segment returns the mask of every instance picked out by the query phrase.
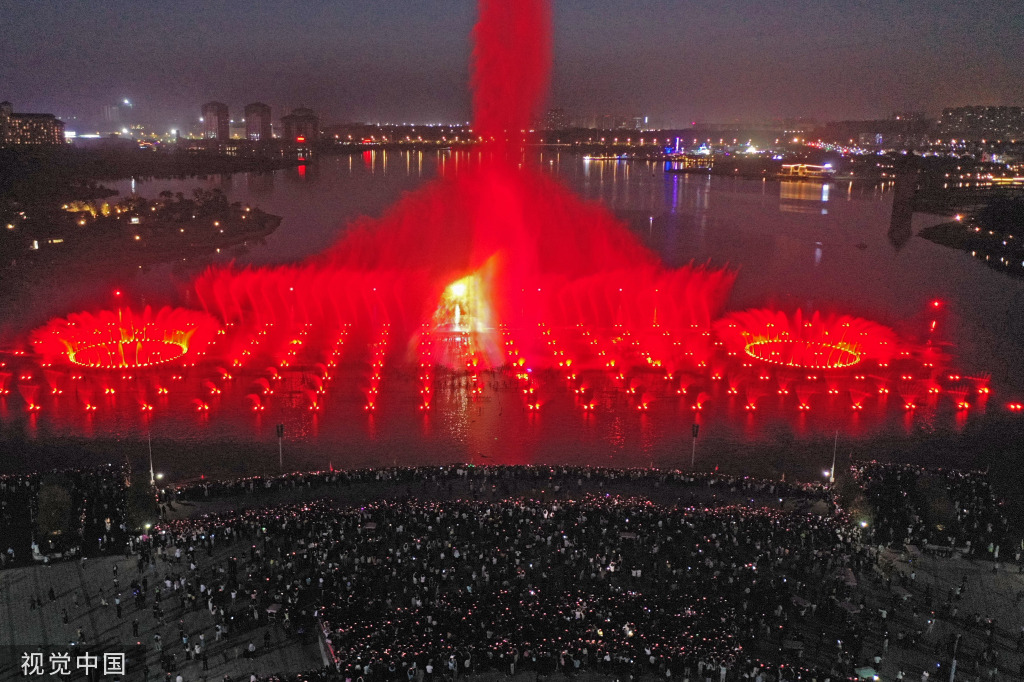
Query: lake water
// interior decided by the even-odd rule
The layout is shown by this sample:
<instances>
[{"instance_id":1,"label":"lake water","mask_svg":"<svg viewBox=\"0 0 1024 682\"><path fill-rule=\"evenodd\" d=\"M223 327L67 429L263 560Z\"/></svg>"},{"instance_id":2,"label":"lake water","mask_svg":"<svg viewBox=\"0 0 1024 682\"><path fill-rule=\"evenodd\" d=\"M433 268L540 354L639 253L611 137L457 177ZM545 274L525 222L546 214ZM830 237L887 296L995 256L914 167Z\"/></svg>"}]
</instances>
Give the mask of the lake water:
<instances>
[{"instance_id":1,"label":"lake water","mask_svg":"<svg viewBox=\"0 0 1024 682\"><path fill-rule=\"evenodd\" d=\"M587 160L576 155L538 152L536 162L586 199L603 203L670 266L693 261L732 266L740 271L727 309L767 306L846 312L874 319L916 339L925 332L932 300L943 301L940 336L952 345L956 370L970 376L992 374L992 406L1024 396L1024 283L989 269L966 254L914 237L898 250L888 238L893 195L883 188L841 184L794 183L665 173L659 163ZM415 413L414 381L394 377L393 399L368 418L355 393L339 396L329 413L314 415L297 410L252 415L242 396L224 402L214 417L174 408L147 418L126 407L91 416L51 408L27 417L12 399L0 402L0 437L7 455L0 471L54 464L101 462L127 443L134 457L150 434L159 467L178 477L207 473L250 473L276 469L278 453L274 425L285 422L288 466L312 466L463 461L686 465L691 455L690 426L695 416L686 406L666 397L641 416L612 404L597 414L583 417L569 396L554 400L542 415L527 414L495 376L493 389L475 400L456 379L439 386L436 408L428 417ZM280 228L265 241L233 255L237 262L258 265L294 262L319 252L338 240L355 217L380 215L403 195L470 162L473 152L376 152L323 158L308 166L259 175L114 183L121 194L220 188L230 198L284 217ZM795 416L780 404L755 415L743 414L723 396L717 409L700 415L702 430L697 453L702 466L737 464L754 473L810 472L829 459L836 430L845 450L862 456L883 442L890 451L919 452L929 434L962 433L968 418L946 409L907 416L891 408L860 416L833 408ZM12 309L0 314L0 338L8 342L48 318L109 300L113 288L123 288L153 304L179 300L191 277L208 263L184 262L133 272L104 268L104 263L23 286ZM917 215L913 231L942 218Z\"/></svg>"}]
</instances>

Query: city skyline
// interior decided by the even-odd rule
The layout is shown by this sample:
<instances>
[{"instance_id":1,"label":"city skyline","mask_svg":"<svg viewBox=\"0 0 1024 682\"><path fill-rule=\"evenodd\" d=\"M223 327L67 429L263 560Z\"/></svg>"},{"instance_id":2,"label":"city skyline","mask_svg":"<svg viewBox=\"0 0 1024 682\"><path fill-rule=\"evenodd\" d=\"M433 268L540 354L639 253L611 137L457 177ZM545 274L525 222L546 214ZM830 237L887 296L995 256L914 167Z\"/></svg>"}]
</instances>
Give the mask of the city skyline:
<instances>
[{"instance_id":1,"label":"city skyline","mask_svg":"<svg viewBox=\"0 0 1024 682\"><path fill-rule=\"evenodd\" d=\"M922 111L935 116L941 108L970 104L1020 104L1024 65L1017 36L1024 30L1024 16L998 3L906 2L900 4L839 2L824 6L801 1L761 6L749 0L732 0L712 8L654 0L636 5L602 0L596 3L560 2L553 7L554 64L547 106L564 108L577 117L606 113L650 116L652 125L682 127L693 121L743 121L802 116L825 120L884 117L895 111ZM329 121L465 121L470 117L470 99L465 85L475 4L425 2L400 8L349 3L180 5L169 8L118 2L72 5L0 2L5 21L0 36L6 98L27 110L52 111L70 120L100 119L103 107L130 98L133 116L141 122L186 125L197 118L201 101L225 101L233 111L252 101L265 101L278 117L292 108L311 107Z\"/></svg>"}]
</instances>

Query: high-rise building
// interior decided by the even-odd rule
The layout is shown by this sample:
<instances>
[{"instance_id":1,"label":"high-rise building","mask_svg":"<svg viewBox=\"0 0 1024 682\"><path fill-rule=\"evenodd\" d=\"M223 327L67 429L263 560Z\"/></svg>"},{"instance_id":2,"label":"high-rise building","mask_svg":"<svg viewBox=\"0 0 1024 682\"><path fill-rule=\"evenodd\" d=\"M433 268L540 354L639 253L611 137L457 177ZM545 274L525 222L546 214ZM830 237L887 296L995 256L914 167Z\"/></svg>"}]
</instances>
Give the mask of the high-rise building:
<instances>
[{"instance_id":1,"label":"high-rise building","mask_svg":"<svg viewBox=\"0 0 1024 682\"><path fill-rule=\"evenodd\" d=\"M119 105L104 105L102 108L103 119L104 123L114 125L119 125L121 121L121 113Z\"/></svg>"},{"instance_id":2,"label":"high-rise building","mask_svg":"<svg viewBox=\"0 0 1024 682\"><path fill-rule=\"evenodd\" d=\"M319 119L311 109L305 108L293 109L291 114L282 117L283 133L284 139L290 142L315 142L319 137Z\"/></svg>"},{"instance_id":3,"label":"high-rise building","mask_svg":"<svg viewBox=\"0 0 1024 682\"><path fill-rule=\"evenodd\" d=\"M203 130L203 137L207 139L214 139L220 142L227 142L230 138L230 123L228 107L226 104L216 101L207 103L202 106Z\"/></svg>"},{"instance_id":4,"label":"high-rise building","mask_svg":"<svg viewBox=\"0 0 1024 682\"><path fill-rule=\"evenodd\" d=\"M938 134L941 139L996 140L1024 140L1024 108L1017 106L966 106L962 107L944 109L938 123Z\"/></svg>"},{"instance_id":5,"label":"high-rise building","mask_svg":"<svg viewBox=\"0 0 1024 682\"><path fill-rule=\"evenodd\" d=\"M271 110L269 106L262 103L257 102L246 105L244 110L245 120L246 140L257 142L265 142L272 139L272 127Z\"/></svg>"},{"instance_id":6,"label":"high-rise building","mask_svg":"<svg viewBox=\"0 0 1024 682\"><path fill-rule=\"evenodd\" d=\"M53 114L31 113L17 113L13 111L13 106L9 101L0 102L0 146L43 145L58 145L64 143L64 122L56 118Z\"/></svg>"},{"instance_id":7,"label":"high-rise building","mask_svg":"<svg viewBox=\"0 0 1024 682\"><path fill-rule=\"evenodd\" d=\"M545 115L542 124L544 129L550 131L560 131L567 130L570 126L569 118L564 109L558 108L548 109Z\"/></svg>"}]
</instances>

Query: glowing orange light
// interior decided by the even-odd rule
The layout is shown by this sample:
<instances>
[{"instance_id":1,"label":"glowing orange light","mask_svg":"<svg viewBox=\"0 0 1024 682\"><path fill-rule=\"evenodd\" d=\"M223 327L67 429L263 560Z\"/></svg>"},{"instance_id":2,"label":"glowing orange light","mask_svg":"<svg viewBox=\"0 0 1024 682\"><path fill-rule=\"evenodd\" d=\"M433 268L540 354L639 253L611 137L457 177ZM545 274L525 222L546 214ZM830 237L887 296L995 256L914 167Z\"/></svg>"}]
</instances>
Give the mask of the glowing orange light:
<instances>
[{"instance_id":1,"label":"glowing orange light","mask_svg":"<svg viewBox=\"0 0 1024 682\"><path fill-rule=\"evenodd\" d=\"M144 368L166 363L182 357L189 351L190 346L202 347L216 332L219 326L213 318L201 312L178 308L164 308L155 313L147 306L141 313L126 309L74 314L65 319L55 319L33 332L33 343L37 351L49 363L64 361L86 367L107 369Z\"/></svg>"},{"instance_id":2,"label":"glowing orange light","mask_svg":"<svg viewBox=\"0 0 1024 682\"><path fill-rule=\"evenodd\" d=\"M715 330L730 352L742 352L755 359L778 366L819 370L832 370L853 366L869 358L885 362L893 355L896 336L888 328L865 319L849 316L822 315L816 311L806 320L801 310L792 315L765 309L756 309L731 314L716 323Z\"/></svg>"}]
</instances>

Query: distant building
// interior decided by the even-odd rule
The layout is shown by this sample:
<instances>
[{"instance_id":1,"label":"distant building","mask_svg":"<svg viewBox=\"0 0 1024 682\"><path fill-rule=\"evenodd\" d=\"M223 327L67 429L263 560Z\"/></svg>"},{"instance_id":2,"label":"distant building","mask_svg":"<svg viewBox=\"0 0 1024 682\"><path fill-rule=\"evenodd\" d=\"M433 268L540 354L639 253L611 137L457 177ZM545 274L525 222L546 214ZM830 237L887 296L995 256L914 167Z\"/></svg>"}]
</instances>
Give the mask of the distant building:
<instances>
[{"instance_id":1,"label":"distant building","mask_svg":"<svg viewBox=\"0 0 1024 682\"><path fill-rule=\"evenodd\" d=\"M284 139L290 142L316 142L319 137L319 119L311 109L303 108L293 109L292 113L281 118Z\"/></svg>"},{"instance_id":2,"label":"distant building","mask_svg":"<svg viewBox=\"0 0 1024 682\"><path fill-rule=\"evenodd\" d=\"M246 105L244 110L245 122L245 136L247 140L257 142L265 142L272 139L272 127L271 110L269 106L262 103L257 102Z\"/></svg>"},{"instance_id":3,"label":"distant building","mask_svg":"<svg viewBox=\"0 0 1024 682\"><path fill-rule=\"evenodd\" d=\"M64 122L56 118L53 114L31 113L19 113L13 112L13 106L9 101L0 102L0 147L28 145L59 145L64 143Z\"/></svg>"},{"instance_id":4,"label":"distant building","mask_svg":"<svg viewBox=\"0 0 1024 682\"><path fill-rule=\"evenodd\" d=\"M857 144L861 147L874 147L881 148L884 144L885 140L883 135L880 133L859 133L857 139Z\"/></svg>"},{"instance_id":5,"label":"distant building","mask_svg":"<svg viewBox=\"0 0 1024 682\"><path fill-rule=\"evenodd\" d=\"M844 145L856 145L867 148L913 148L926 144L934 129L934 120L915 114L908 115L900 113L886 119L835 121L826 123L812 131L808 131L807 136L813 136L822 141Z\"/></svg>"},{"instance_id":6,"label":"distant building","mask_svg":"<svg viewBox=\"0 0 1024 682\"><path fill-rule=\"evenodd\" d=\"M206 139L214 139L220 142L227 142L230 138L230 123L228 107L226 104L219 102L208 102L202 106L203 130L203 137Z\"/></svg>"},{"instance_id":7,"label":"distant building","mask_svg":"<svg viewBox=\"0 0 1024 682\"><path fill-rule=\"evenodd\" d=\"M103 121L108 124L117 125L121 123L121 113L119 105L104 105L102 108Z\"/></svg>"},{"instance_id":8,"label":"distant building","mask_svg":"<svg viewBox=\"0 0 1024 682\"><path fill-rule=\"evenodd\" d=\"M1024 140L1024 108L1016 106L968 106L944 109L939 120L937 132L939 139L985 140Z\"/></svg>"},{"instance_id":9,"label":"distant building","mask_svg":"<svg viewBox=\"0 0 1024 682\"><path fill-rule=\"evenodd\" d=\"M554 131L560 131L567 130L570 126L569 118L564 109L557 108L547 110L542 123L543 130Z\"/></svg>"}]
</instances>

